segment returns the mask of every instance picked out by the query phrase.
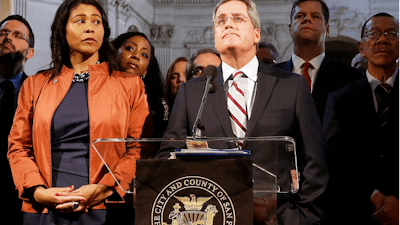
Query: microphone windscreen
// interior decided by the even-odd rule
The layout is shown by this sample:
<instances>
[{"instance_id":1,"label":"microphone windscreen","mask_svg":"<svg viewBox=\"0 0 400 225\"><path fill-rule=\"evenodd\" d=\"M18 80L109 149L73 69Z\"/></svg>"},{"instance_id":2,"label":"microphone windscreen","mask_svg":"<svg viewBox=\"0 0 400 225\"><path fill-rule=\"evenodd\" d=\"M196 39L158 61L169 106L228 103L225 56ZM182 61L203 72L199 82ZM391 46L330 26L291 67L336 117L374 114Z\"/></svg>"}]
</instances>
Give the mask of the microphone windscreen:
<instances>
[{"instance_id":1,"label":"microphone windscreen","mask_svg":"<svg viewBox=\"0 0 400 225\"><path fill-rule=\"evenodd\" d=\"M206 79L210 79L212 81L217 75L217 69L216 67L212 65L208 65L208 66L204 68L203 72L204 76Z\"/></svg>"},{"instance_id":2,"label":"microphone windscreen","mask_svg":"<svg viewBox=\"0 0 400 225\"><path fill-rule=\"evenodd\" d=\"M217 83L215 81L211 81L210 83L211 87L209 91L209 93L214 93L217 89Z\"/></svg>"}]
</instances>

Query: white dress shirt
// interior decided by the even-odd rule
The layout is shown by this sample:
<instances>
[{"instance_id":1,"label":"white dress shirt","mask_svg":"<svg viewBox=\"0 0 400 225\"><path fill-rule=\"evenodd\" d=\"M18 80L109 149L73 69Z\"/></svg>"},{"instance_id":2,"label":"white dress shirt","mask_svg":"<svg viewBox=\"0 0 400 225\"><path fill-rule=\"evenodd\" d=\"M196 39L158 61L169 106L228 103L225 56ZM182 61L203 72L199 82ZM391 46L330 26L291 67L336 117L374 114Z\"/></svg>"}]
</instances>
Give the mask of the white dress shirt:
<instances>
[{"instance_id":1,"label":"white dress shirt","mask_svg":"<svg viewBox=\"0 0 400 225\"><path fill-rule=\"evenodd\" d=\"M324 60L325 56L325 52L323 52L323 53L310 60L309 63L313 66L308 69L308 73L310 77L311 81L311 92L313 91L313 87L315 83L317 75L318 72L323 60ZM307 61L305 61L301 58L293 53L292 56L293 70L292 72L297 74L302 75L303 71L303 64Z\"/></svg>"},{"instance_id":2,"label":"white dress shirt","mask_svg":"<svg viewBox=\"0 0 400 225\"><path fill-rule=\"evenodd\" d=\"M247 76L247 78L243 77L240 78L239 81L242 85L244 94L245 94L245 98L247 110L248 120L250 120L252 110L256 93L256 84L258 77L258 72L259 62L256 56L254 56L254 58L247 64L243 67L238 70L243 72L243 74ZM230 76L237 70L226 63L222 61L222 66L223 80L225 85L227 80L228 80L228 88L231 84L232 84L233 80L229 80ZM226 92L227 94L227 89Z\"/></svg>"}]
</instances>

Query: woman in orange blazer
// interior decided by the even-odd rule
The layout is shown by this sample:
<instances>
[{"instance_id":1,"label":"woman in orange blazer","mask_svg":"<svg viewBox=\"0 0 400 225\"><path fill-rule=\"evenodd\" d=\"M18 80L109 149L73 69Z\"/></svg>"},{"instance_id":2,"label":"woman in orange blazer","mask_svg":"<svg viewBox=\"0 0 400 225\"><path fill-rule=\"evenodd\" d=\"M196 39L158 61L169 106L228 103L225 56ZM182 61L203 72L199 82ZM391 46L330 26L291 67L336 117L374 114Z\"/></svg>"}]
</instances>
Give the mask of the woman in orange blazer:
<instances>
[{"instance_id":1,"label":"woman in orange blazer","mask_svg":"<svg viewBox=\"0 0 400 225\"><path fill-rule=\"evenodd\" d=\"M136 138L140 137L145 119L148 114L148 105L143 83L139 77L116 71L115 53L109 41L110 31L106 14L96 0L65 0L56 13L52 27L51 46L53 68L27 78L21 89L13 125L9 137L9 149L8 156L15 185L23 202L24 224L104 224L109 222L110 218L119 218L119 222L133 221L133 206L113 210L112 206L127 205L111 203L125 203L127 194L117 186L115 180L107 170L91 144L97 138ZM136 162L140 154L140 146L133 144L113 143L111 144L100 144L96 146L122 187L126 190L134 177L136 168Z\"/></svg>"}]
</instances>

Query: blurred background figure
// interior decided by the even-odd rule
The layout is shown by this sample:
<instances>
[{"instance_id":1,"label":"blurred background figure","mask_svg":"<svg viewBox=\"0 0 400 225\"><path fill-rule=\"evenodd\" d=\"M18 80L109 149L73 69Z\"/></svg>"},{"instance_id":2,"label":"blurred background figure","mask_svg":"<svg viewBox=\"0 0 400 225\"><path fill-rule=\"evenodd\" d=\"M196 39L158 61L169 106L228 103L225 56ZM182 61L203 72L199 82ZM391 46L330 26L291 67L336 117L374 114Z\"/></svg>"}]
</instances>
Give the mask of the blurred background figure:
<instances>
[{"instance_id":1,"label":"blurred background figure","mask_svg":"<svg viewBox=\"0 0 400 225\"><path fill-rule=\"evenodd\" d=\"M26 61L34 56L34 34L28 22L22 17L18 15L12 15L0 22L0 152L5 154L8 149L8 138L17 104L18 96L22 83L28 77L23 70ZM2 213L4 213L4 218L8 217L12 219L12 224L22 224L22 214L21 209L22 201L18 197L12 177L8 161L3 157L2 170L6 176L2 190L10 196L10 200L6 208Z\"/></svg>"},{"instance_id":2,"label":"blurred background figure","mask_svg":"<svg viewBox=\"0 0 400 225\"><path fill-rule=\"evenodd\" d=\"M359 53L352 59L351 64L351 66L364 72L367 70L368 64L368 60Z\"/></svg>"},{"instance_id":3,"label":"blurred background figure","mask_svg":"<svg viewBox=\"0 0 400 225\"><path fill-rule=\"evenodd\" d=\"M258 46L258 49L256 55L260 61L261 61L268 65L272 66L278 63L280 57L279 56L279 52L278 52L276 47L273 45L269 43L264 42L260 42Z\"/></svg>"},{"instance_id":4,"label":"blurred background figure","mask_svg":"<svg viewBox=\"0 0 400 225\"><path fill-rule=\"evenodd\" d=\"M118 55L117 59L119 67L119 70L132 74L140 76L144 83L147 96L147 100L149 105L150 113L145 123L141 137L161 138L164 132L168 122L168 114L169 112L167 103L164 97L164 92L162 80L162 74L156 57L154 53L154 48L144 33L136 32L128 32L118 36L112 43L114 47L118 51ZM146 147L142 147L141 158L150 158L154 157L156 149Z\"/></svg>"},{"instance_id":5,"label":"blurred background figure","mask_svg":"<svg viewBox=\"0 0 400 225\"><path fill-rule=\"evenodd\" d=\"M177 57L172 63L168 70L166 77L165 90L165 94L169 109L169 112L171 112L173 104L179 88L182 82L186 82L185 71L187 61L187 57Z\"/></svg>"},{"instance_id":6,"label":"blurred background figure","mask_svg":"<svg viewBox=\"0 0 400 225\"><path fill-rule=\"evenodd\" d=\"M187 81L191 79L191 78L195 78L201 76L205 67L209 65L213 65L217 67L221 64L222 60L221 62L220 54L214 49L206 48L208 49L201 49L197 51L191 56L187 62L186 67L186 79Z\"/></svg>"}]
</instances>

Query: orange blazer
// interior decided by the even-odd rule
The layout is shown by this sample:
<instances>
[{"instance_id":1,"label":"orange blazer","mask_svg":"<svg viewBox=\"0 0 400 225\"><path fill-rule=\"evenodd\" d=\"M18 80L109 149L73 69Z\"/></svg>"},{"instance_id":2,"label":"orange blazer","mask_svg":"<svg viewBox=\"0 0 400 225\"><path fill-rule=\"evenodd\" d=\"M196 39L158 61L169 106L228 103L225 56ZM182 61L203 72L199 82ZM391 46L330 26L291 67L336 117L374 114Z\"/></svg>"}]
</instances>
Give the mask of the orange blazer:
<instances>
[{"instance_id":1,"label":"orange blazer","mask_svg":"<svg viewBox=\"0 0 400 225\"><path fill-rule=\"evenodd\" d=\"M14 182L20 198L24 200L22 208L23 212L46 213L47 209L34 201L25 191L32 187L40 185L50 188L52 184L51 145L51 123L55 111L69 90L74 76L74 71L64 66L60 74L54 79L50 80L50 74L42 73L27 78L24 83L19 94L18 107L15 113L13 125L9 137L9 150L7 156L10 164ZM139 76L134 76L121 72L115 71L110 76L107 63L101 63L97 65L89 66L88 101L90 132L90 144L95 140L101 138L140 138L145 119L149 113L147 99L143 83ZM138 144L114 143L97 143L96 147L105 160L124 189L127 190L136 173L136 160L140 158L140 148ZM89 184L103 184L115 189L120 203L125 202L125 193L116 184L113 177L107 170L91 144L90 147ZM106 204L102 203L92 209L106 209Z\"/></svg>"}]
</instances>

